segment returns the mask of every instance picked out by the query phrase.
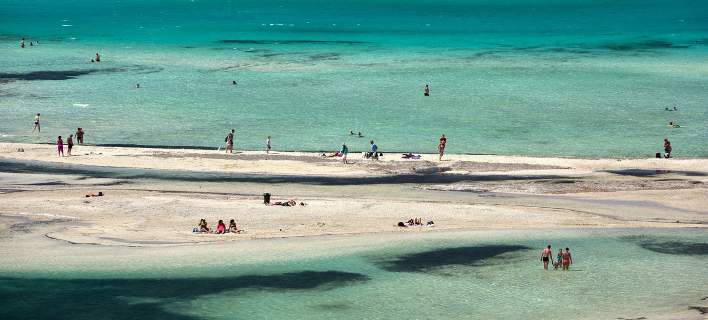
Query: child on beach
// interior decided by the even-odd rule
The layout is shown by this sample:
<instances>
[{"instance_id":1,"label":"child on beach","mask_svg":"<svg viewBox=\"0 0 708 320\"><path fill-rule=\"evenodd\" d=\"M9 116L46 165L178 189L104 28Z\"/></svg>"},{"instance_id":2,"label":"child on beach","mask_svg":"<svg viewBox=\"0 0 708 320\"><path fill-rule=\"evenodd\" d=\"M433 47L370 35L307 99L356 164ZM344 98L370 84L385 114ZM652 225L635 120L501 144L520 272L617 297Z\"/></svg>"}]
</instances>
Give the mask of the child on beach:
<instances>
[{"instance_id":1,"label":"child on beach","mask_svg":"<svg viewBox=\"0 0 708 320\"><path fill-rule=\"evenodd\" d=\"M63 155L64 157L63 145L63 141L61 136L58 136L56 143L57 147L58 156L62 157Z\"/></svg>"},{"instance_id":2,"label":"child on beach","mask_svg":"<svg viewBox=\"0 0 708 320\"><path fill-rule=\"evenodd\" d=\"M556 259L556 260L553 265L554 265L554 269L559 269L557 268L561 265L561 261L563 250L561 249L563 248L559 249Z\"/></svg>"}]
</instances>

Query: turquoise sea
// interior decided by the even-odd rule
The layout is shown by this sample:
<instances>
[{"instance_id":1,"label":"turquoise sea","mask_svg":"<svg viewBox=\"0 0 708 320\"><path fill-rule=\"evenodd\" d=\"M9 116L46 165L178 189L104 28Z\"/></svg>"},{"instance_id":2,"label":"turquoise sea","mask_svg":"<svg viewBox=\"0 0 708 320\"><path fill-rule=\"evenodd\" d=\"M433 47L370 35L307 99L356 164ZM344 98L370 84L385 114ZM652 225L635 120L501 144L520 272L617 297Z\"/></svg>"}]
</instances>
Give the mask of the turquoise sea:
<instances>
[{"instance_id":1,"label":"turquoise sea","mask_svg":"<svg viewBox=\"0 0 708 320\"><path fill-rule=\"evenodd\" d=\"M83 255L55 257L51 253L36 262L51 261L35 265L22 262L0 264L0 319L362 319L656 319L661 315L689 312L691 306L704 306L708 287L708 235L703 230L579 230L489 233L485 232L418 234L389 239L383 244L351 248L339 245L337 238L262 240L261 247L286 246L287 251L263 250L255 255L271 255L270 259L257 262L241 252L246 244L234 243L202 245L199 254L177 247L181 255L161 255L176 248L101 248L92 246L70 249ZM544 270L538 256L550 237L554 250L570 246L574 261L570 271ZM362 241L360 236L343 240L353 245Z\"/></svg>"},{"instance_id":2,"label":"turquoise sea","mask_svg":"<svg viewBox=\"0 0 708 320\"><path fill-rule=\"evenodd\" d=\"M434 152L440 133L448 136L448 152L529 155L602 156L645 157L661 151L663 138L671 139L677 157L708 156L708 2L683 0L466 0L336 0L243 0L64 0L2 0L0 10L0 141L48 143L83 126L88 144L111 144L219 147L230 128L237 128L236 149L261 150L266 136L272 135L274 150L333 150L346 141L354 151L364 150L374 138L382 151ZM42 134L31 134L33 116L42 113ZM422 97L423 85L430 84L431 97ZM103 56L100 63L89 62L97 51ZM349 130L364 133L364 138L349 137ZM683 127L669 130L668 121L675 121ZM25 36L28 47L21 49L18 42ZM664 111L678 105L678 112Z\"/></svg>"}]
</instances>

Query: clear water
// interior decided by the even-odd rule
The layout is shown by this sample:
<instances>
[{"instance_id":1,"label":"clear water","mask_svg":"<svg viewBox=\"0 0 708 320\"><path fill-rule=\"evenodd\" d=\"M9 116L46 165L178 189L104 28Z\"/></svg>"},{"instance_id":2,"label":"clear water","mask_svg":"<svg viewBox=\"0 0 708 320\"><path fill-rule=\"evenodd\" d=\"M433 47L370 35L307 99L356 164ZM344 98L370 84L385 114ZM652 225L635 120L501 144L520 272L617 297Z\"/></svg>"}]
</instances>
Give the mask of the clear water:
<instances>
[{"instance_id":1,"label":"clear water","mask_svg":"<svg viewBox=\"0 0 708 320\"><path fill-rule=\"evenodd\" d=\"M65 267L61 262L34 265L3 263L4 278L0 278L0 298L4 302L0 315L4 319L19 319L31 314L34 319L136 318L169 319L389 319L397 318L446 319L578 319L652 318L656 315L686 310L691 305L700 305L708 287L708 233L702 230L634 231L610 230L581 231L505 232L496 235L485 232L412 235L364 249L351 250L343 246L322 247L319 240L278 240L293 253L279 256L270 249L257 253L271 258L254 264L232 247L206 246L200 254L153 255L136 259L129 253L149 249L126 248L112 249L111 265L94 264L91 257L101 256L95 247L82 247L82 268ZM539 249L545 246L547 237L552 237L554 248L569 246L575 259L570 271L543 271L538 259ZM362 240L353 237L352 244Z\"/></svg>"},{"instance_id":2,"label":"clear water","mask_svg":"<svg viewBox=\"0 0 708 320\"><path fill-rule=\"evenodd\" d=\"M266 135L272 135L275 150L333 150L346 141L354 151L364 150L370 137L385 151L434 152L438 135L447 134L449 152L542 155L608 156L646 156L661 151L663 137L671 139L676 156L708 156L708 2L681 0L623 1L487 0L399 1L308 0L278 1L161 1L127 0L87 1L7 0L0 2L0 141L51 142L59 135L66 136L77 127L86 128L88 143L218 147L229 128L237 128L237 149L262 149ZM43 113L43 134L31 135L33 114ZM56 71L51 78L60 78L75 70L90 72L67 80L45 80L48 74L30 72ZM20 50L17 42L24 36L41 44ZM88 62L97 51L104 56L100 64ZM348 137L349 129L363 132L364 139ZM431 85L431 97L422 97L422 85ZM683 125L680 129L667 129L669 120ZM663 111L677 104L680 112Z\"/></svg>"}]
</instances>

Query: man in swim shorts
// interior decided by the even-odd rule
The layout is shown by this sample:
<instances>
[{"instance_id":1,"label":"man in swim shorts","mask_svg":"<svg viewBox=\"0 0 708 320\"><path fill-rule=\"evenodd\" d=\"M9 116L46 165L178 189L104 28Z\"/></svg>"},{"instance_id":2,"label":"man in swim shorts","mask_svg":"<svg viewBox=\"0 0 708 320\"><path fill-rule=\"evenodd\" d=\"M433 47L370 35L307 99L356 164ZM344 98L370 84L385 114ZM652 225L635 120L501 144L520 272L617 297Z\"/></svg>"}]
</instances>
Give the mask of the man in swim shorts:
<instances>
[{"instance_id":1,"label":"man in swim shorts","mask_svg":"<svg viewBox=\"0 0 708 320\"><path fill-rule=\"evenodd\" d=\"M546 249L545 247L542 251L541 256L541 260L543 263L544 269L547 270L548 270L548 266L550 261L552 264L552 254L551 245L548 245Z\"/></svg>"}]
</instances>

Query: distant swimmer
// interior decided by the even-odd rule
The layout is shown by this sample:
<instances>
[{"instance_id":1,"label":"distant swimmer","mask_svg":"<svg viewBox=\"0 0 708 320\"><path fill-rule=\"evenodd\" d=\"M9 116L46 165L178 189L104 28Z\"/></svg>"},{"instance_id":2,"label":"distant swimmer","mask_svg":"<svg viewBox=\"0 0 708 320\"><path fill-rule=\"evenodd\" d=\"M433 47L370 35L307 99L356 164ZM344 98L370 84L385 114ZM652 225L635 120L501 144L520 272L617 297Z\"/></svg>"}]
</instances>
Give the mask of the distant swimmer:
<instances>
[{"instance_id":1,"label":"distant swimmer","mask_svg":"<svg viewBox=\"0 0 708 320\"><path fill-rule=\"evenodd\" d=\"M237 85L237 82L234 80L232 80L232 85Z\"/></svg>"},{"instance_id":2,"label":"distant swimmer","mask_svg":"<svg viewBox=\"0 0 708 320\"><path fill-rule=\"evenodd\" d=\"M360 132L358 132L358 136L359 138L363 137L362 133Z\"/></svg>"},{"instance_id":3,"label":"distant swimmer","mask_svg":"<svg viewBox=\"0 0 708 320\"><path fill-rule=\"evenodd\" d=\"M352 131L354 130L350 130L349 134L351 135L355 135L356 134Z\"/></svg>"},{"instance_id":4,"label":"distant swimmer","mask_svg":"<svg viewBox=\"0 0 708 320\"><path fill-rule=\"evenodd\" d=\"M138 82L136 85L136 89L139 89L140 88L140 84Z\"/></svg>"},{"instance_id":5,"label":"distant swimmer","mask_svg":"<svg viewBox=\"0 0 708 320\"><path fill-rule=\"evenodd\" d=\"M34 46L33 42L31 41L30 40L30 45L31 47Z\"/></svg>"},{"instance_id":6,"label":"distant swimmer","mask_svg":"<svg viewBox=\"0 0 708 320\"><path fill-rule=\"evenodd\" d=\"M680 128L680 125L676 124L673 122L669 122L668 127L671 128Z\"/></svg>"},{"instance_id":7,"label":"distant swimmer","mask_svg":"<svg viewBox=\"0 0 708 320\"><path fill-rule=\"evenodd\" d=\"M37 113L35 117L34 118L34 127L32 131L33 132L36 130L38 133L41 132L40 119L40 113Z\"/></svg>"},{"instance_id":8,"label":"distant swimmer","mask_svg":"<svg viewBox=\"0 0 708 320\"><path fill-rule=\"evenodd\" d=\"M427 83L424 88L424 96L430 96L430 93L429 86Z\"/></svg>"},{"instance_id":9,"label":"distant swimmer","mask_svg":"<svg viewBox=\"0 0 708 320\"><path fill-rule=\"evenodd\" d=\"M100 56L98 52L97 52L95 56L95 62L100 62L101 60L100 61Z\"/></svg>"},{"instance_id":10,"label":"distant swimmer","mask_svg":"<svg viewBox=\"0 0 708 320\"><path fill-rule=\"evenodd\" d=\"M20 42L20 48L25 48L25 38L23 37Z\"/></svg>"}]
</instances>

